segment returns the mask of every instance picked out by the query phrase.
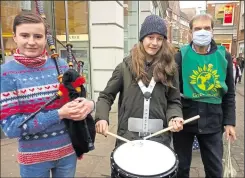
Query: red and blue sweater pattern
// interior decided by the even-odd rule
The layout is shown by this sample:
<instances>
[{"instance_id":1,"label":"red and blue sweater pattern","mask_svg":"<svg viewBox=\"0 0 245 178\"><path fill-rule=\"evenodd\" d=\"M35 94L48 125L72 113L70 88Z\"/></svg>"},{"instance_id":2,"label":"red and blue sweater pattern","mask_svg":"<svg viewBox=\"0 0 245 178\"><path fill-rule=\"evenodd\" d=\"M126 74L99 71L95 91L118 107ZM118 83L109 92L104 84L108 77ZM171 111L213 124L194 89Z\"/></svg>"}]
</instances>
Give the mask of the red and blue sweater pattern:
<instances>
[{"instance_id":1,"label":"red and blue sweater pattern","mask_svg":"<svg viewBox=\"0 0 245 178\"><path fill-rule=\"evenodd\" d=\"M37 110L53 96L58 90L59 84L57 78L58 74L53 59L48 59L43 67L35 68L28 68L23 65L18 63L14 60L1 65L1 86L0 95L1 113L0 122L2 129L7 137L12 138L18 138L18 149L17 158L19 163L25 165L60 159L75 153L74 152L68 132L63 121L59 119L57 108L58 110L65 102L61 99L57 100L48 106L44 110L39 113L32 119L25 124L26 127L18 128L18 125L29 115ZM68 69L67 63L64 60L60 59L58 61L63 72Z\"/></svg>"}]
</instances>

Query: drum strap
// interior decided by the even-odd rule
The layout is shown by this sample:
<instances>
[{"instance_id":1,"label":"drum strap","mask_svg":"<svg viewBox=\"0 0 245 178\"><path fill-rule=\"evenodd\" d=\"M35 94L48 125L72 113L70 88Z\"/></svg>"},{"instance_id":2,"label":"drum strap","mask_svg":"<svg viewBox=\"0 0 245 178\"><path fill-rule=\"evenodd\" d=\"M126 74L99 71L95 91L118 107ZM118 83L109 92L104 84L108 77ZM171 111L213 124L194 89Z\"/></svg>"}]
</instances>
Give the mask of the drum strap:
<instances>
[{"instance_id":1,"label":"drum strap","mask_svg":"<svg viewBox=\"0 0 245 178\"><path fill-rule=\"evenodd\" d=\"M149 115L150 103L151 95L156 84L156 83L153 77L152 78L150 82L148 87L146 87L143 83L141 79L138 83L138 84L144 96L144 103L143 116L143 120L142 125L143 135L147 135L149 132L148 124L149 120Z\"/></svg>"}]
</instances>

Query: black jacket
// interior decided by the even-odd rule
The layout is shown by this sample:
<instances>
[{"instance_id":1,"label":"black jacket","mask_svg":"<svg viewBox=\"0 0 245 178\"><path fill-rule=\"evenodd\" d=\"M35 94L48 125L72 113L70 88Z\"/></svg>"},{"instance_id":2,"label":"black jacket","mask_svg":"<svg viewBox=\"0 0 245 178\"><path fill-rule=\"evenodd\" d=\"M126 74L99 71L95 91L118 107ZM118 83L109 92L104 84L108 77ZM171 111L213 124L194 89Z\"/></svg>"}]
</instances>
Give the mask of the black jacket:
<instances>
[{"instance_id":1,"label":"black jacket","mask_svg":"<svg viewBox=\"0 0 245 178\"><path fill-rule=\"evenodd\" d=\"M237 61L240 68L244 68L244 58L242 57L237 57Z\"/></svg>"},{"instance_id":2,"label":"black jacket","mask_svg":"<svg viewBox=\"0 0 245 178\"><path fill-rule=\"evenodd\" d=\"M184 125L184 131L188 132L203 133L201 134L214 133L219 131L226 125L231 125L235 126L235 94L233 74L233 68L232 61L230 53L226 52L226 58L228 62L227 70L226 83L228 87L227 93L223 96L222 100L222 104L213 104L201 102L194 101L190 99L186 99L182 98L183 114L184 119L187 119L196 115L200 115L200 119L191 123ZM178 52L175 56L176 63L178 64L180 84L180 92L183 93L182 67L182 59L181 52ZM211 44L211 48L208 54L214 53L217 49L216 43L212 40ZM192 43L189 44L192 45Z\"/></svg>"}]
</instances>

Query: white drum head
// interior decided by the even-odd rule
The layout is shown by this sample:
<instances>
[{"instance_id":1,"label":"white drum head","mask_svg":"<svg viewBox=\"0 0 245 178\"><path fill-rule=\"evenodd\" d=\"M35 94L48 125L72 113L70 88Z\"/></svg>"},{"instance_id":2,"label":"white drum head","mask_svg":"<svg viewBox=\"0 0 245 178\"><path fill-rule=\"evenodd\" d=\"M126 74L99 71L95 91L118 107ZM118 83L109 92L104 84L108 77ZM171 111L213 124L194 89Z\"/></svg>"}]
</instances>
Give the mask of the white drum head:
<instances>
[{"instance_id":1,"label":"white drum head","mask_svg":"<svg viewBox=\"0 0 245 178\"><path fill-rule=\"evenodd\" d=\"M174 152L164 145L154 141L146 140L137 140L130 142L122 145L115 150L113 157L116 164L122 169L129 173L137 175L148 176L161 174L165 172L170 170L174 166L176 162L176 158Z\"/></svg>"}]
</instances>

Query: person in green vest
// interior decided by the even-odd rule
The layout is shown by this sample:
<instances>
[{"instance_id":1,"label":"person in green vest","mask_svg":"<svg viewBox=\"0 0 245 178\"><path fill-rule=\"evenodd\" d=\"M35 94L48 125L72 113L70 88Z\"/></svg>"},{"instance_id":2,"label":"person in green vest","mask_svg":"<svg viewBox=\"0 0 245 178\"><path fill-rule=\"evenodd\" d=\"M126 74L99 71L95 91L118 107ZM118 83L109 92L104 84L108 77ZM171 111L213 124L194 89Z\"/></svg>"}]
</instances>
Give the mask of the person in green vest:
<instances>
[{"instance_id":1,"label":"person in green vest","mask_svg":"<svg viewBox=\"0 0 245 178\"><path fill-rule=\"evenodd\" d=\"M179 159L178 177L185 178L189 177L192 154L192 148L194 137L198 139L202 159L204 166L206 177L222 177L222 168L223 146L222 138L223 132L225 132L226 138L234 140L236 139L235 127L235 96L232 61L230 53L226 51L224 46L218 46L213 39L213 30L214 22L212 18L209 14L200 14L193 17L189 24L190 28L190 33L192 37L190 44L181 48L179 53L176 54L175 59L179 69L179 80L182 104L183 118L186 119L200 114L200 119L184 126L183 130L177 133L173 133L173 145Z\"/></svg>"}]
</instances>

